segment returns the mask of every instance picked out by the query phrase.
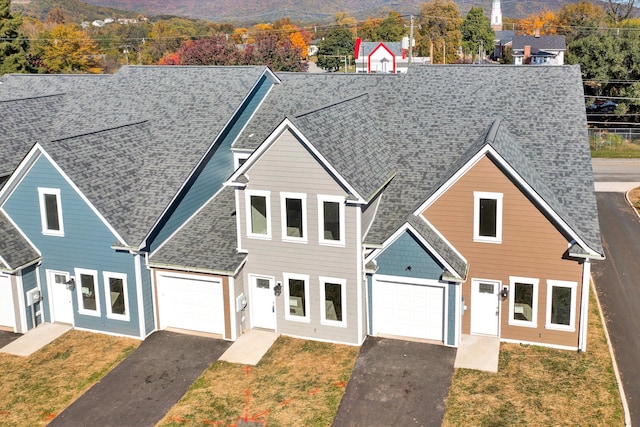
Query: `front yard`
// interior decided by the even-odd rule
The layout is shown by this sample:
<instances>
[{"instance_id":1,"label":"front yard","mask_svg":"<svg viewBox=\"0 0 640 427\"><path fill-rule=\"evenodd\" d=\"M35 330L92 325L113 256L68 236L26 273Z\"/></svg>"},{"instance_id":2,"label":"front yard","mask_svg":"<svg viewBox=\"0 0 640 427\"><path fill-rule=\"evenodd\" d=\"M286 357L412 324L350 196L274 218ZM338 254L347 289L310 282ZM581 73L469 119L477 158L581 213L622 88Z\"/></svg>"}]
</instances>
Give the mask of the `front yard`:
<instances>
[{"instance_id":1,"label":"front yard","mask_svg":"<svg viewBox=\"0 0 640 427\"><path fill-rule=\"evenodd\" d=\"M624 415L610 356L597 304L592 289L590 299L589 326L586 353L579 353L542 347L503 343L501 345L498 375L463 369L456 369L448 397L444 426L471 425L490 426L533 425L583 425L624 426Z\"/></svg>"},{"instance_id":2,"label":"front yard","mask_svg":"<svg viewBox=\"0 0 640 427\"><path fill-rule=\"evenodd\" d=\"M583 354L534 346L502 344L498 374L459 369L455 372L447 401L444 425L451 426L467 425L488 426L517 425L624 425L624 416L610 357L596 302L592 294L590 303L588 351ZM258 365L253 367L217 361L196 380L190 389L158 424L164 426L235 425L240 419L262 422L270 426L329 426L334 418L359 350L353 347L280 337ZM135 349L139 341L79 331L71 331L40 351L27 358L0 354L0 426L43 426Z\"/></svg>"},{"instance_id":3,"label":"front yard","mask_svg":"<svg viewBox=\"0 0 640 427\"><path fill-rule=\"evenodd\" d=\"M28 357L16 356L0 353L0 426L35 426L44 425L64 409L134 350L140 344L137 340L115 337L87 332L72 330L39 351Z\"/></svg>"}]
</instances>

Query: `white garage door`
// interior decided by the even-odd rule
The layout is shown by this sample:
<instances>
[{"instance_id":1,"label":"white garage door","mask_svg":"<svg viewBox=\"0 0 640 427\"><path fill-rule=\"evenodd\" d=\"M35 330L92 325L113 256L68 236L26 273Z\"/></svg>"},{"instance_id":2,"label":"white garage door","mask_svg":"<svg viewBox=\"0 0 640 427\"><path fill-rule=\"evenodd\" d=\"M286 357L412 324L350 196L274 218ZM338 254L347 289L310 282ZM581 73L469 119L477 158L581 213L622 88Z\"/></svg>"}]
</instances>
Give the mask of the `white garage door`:
<instances>
[{"instance_id":1,"label":"white garage door","mask_svg":"<svg viewBox=\"0 0 640 427\"><path fill-rule=\"evenodd\" d=\"M443 323L444 317L444 291L443 287L381 281L374 280L372 288L372 326L374 335L384 334L442 341L444 333Z\"/></svg>"},{"instance_id":2,"label":"white garage door","mask_svg":"<svg viewBox=\"0 0 640 427\"><path fill-rule=\"evenodd\" d=\"M160 329L175 328L218 334L224 334L224 314L222 284L220 280L212 279L207 280L199 277L184 275L171 275L162 273L157 276L158 309Z\"/></svg>"},{"instance_id":3,"label":"white garage door","mask_svg":"<svg viewBox=\"0 0 640 427\"><path fill-rule=\"evenodd\" d=\"M13 300L13 296L10 277L6 276L0 276L0 327L11 328L15 328L15 316Z\"/></svg>"}]
</instances>

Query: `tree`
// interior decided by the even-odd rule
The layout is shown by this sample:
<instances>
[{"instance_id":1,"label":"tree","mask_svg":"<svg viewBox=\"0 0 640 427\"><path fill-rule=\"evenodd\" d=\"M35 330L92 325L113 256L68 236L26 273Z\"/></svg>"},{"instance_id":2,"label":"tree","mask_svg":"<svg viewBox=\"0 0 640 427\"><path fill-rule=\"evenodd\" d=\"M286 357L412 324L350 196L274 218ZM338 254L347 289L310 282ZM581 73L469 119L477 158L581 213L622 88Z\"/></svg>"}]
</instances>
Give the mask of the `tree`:
<instances>
[{"instance_id":1,"label":"tree","mask_svg":"<svg viewBox=\"0 0 640 427\"><path fill-rule=\"evenodd\" d=\"M634 11L636 0L608 0L608 14L613 20L616 24L631 17Z\"/></svg>"},{"instance_id":2,"label":"tree","mask_svg":"<svg viewBox=\"0 0 640 427\"><path fill-rule=\"evenodd\" d=\"M527 16L527 17L516 21L516 28L518 29L518 33L524 35L533 35L537 33L541 35L549 35L556 34L557 25L556 23L557 19L555 14L548 10L543 10L541 12Z\"/></svg>"},{"instance_id":3,"label":"tree","mask_svg":"<svg viewBox=\"0 0 640 427\"><path fill-rule=\"evenodd\" d=\"M53 27L50 32L47 32L41 37L44 41L41 47L42 52L41 57L47 72L54 73L80 73L89 72L96 64L95 57L100 54L97 44L91 37L74 24L60 24Z\"/></svg>"},{"instance_id":4,"label":"tree","mask_svg":"<svg viewBox=\"0 0 640 427\"><path fill-rule=\"evenodd\" d=\"M303 55L299 47L294 46L289 38L284 39L283 43L279 43L278 37L272 33L262 33L256 36L255 51L255 64L264 64L276 71L280 71L303 72L307 70L307 64L300 61L301 56Z\"/></svg>"},{"instance_id":5,"label":"tree","mask_svg":"<svg viewBox=\"0 0 640 427\"><path fill-rule=\"evenodd\" d=\"M376 31L379 41L390 42L400 42L406 33L404 20L398 12L390 11L387 17L382 20Z\"/></svg>"},{"instance_id":6,"label":"tree","mask_svg":"<svg viewBox=\"0 0 640 427\"><path fill-rule=\"evenodd\" d=\"M27 52L29 45L27 39L23 37L19 31L22 21L22 16L18 14L12 15L10 11L10 0L0 0L0 75L7 73L20 73L29 72L30 68L27 59Z\"/></svg>"},{"instance_id":7,"label":"tree","mask_svg":"<svg viewBox=\"0 0 640 427\"><path fill-rule=\"evenodd\" d=\"M462 41L462 34L460 30L462 23L462 19L457 4L452 0L432 0L427 3L423 4L420 10L418 21L419 28L417 38L417 51L420 56L430 56L430 52L433 46L433 56L430 61L435 64L444 62L449 63L456 62L459 58L457 53Z\"/></svg>"},{"instance_id":8,"label":"tree","mask_svg":"<svg viewBox=\"0 0 640 427\"><path fill-rule=\"evenodd\" d=\"M571 3L564 6L556 13L556 18L557 33L566 35L568 45L576 38L583 37L591 33L596 29L605 26L606 15L604 10L599 6L592 3L586 0L581 0L576 3Z\"/></svg>"},{"instance_id":9,"label":"tree","mask_svg":"<svg viewBox=\"0 0 640 427\"><path fill-rule=\"evenodd\" d=\"M367 41L378 41L378 34L377 30L383 19L379 18L368 17L366 21L358 28L358 35L362 40Z\"/></svg>"},{"instance_id":10,"label":"tree","mask_svg":"<svg viewBox=\"0 0 640 427\"><path fill-rule=\"evenodd\" d=\"M217 34L209 38L184 42L177 53L180 65L235 65L237 61L237 53L235 45L232 41L227 39L226 35L222 34ZM164 63L171 61L171 57L165 57Z\"/></svg>"},{"instance_id":11,"label":"tree","mask_svg":"<svg viewBox=\"0 0 640 427\"><path fill-rule=\"evenodd\" d=\"M482 7L472 7L466 16L461 26L462 38L462 46L466 52L471 52L474 59L478 53L480 48L484 54L493 51L495 34L491 26L490 19L485 16Z\"/></svg>"},{"instance_id":12,"label":"tree","mask_svg":"<svg viewBox=\"0 0 640 427\"><path fill-rule=\"evenodd\" d=\"M341 56L348 55L353 55L355 40L352 32L346 27L339 26L331 29L322 40L318 43L318 66L331 71L337 71L344 60Z\"/></svg>"}]
</instances>

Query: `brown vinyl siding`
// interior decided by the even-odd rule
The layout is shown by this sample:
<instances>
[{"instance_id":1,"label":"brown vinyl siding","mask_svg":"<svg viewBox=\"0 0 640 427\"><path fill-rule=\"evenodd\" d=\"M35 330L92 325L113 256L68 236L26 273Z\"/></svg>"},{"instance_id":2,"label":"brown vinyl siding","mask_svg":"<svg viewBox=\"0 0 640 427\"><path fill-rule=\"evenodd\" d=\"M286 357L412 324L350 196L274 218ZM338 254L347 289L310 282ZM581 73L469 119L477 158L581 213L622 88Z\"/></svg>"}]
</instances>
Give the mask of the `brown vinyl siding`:
<instances>
[{"instance_id":1,"label":"brown vinyl siding","mask_svg":"<svg viewBox=\"0 0 640 427\"><path fill-rule=\"evenodd\" d=\"M271 223L271 239L267 240L246 237L246 199L244 190L238 191L239 203L238 218L240 222L241 247L249 253L243 272L245 285L245 295L250 298L248 274L274 276L276 282L283 282L283 273L309 275L310 323L285 320L284 282L282 293L276 300L277 332L307 338L356 344L360 344L357 334L358 327L357 306L357 286L361 285L357 272L358 242L357 215L361 214L358 206L345 205L345 246L320 245L318 229L318 195L347 196L346 192L327 171L291 133L286 131L245 174L249 180L246 190L270 191ZM280 192L306 193L307 222L305 231L307 243L282 241ZM346 280L346 300L342 302L346 310L346 327L322 325L320 321L320 311L325 304L320 299L320 276Z\"/></svg>"},{"instance_id":2,"label":"brown vinyl siding","mask_svg":"<svg viewBox=\"0 0 640 427\"><path fill-rule=\"evenodd\" d=\"M509 297L500 303L500 337L507 339L574 347L578 345L582 275L582 265L575 261L562 258L568 248L568 242L559 231L497 166L489 158L484 157L468 171L429 207L422 213L469 262L468 278L462 289L467 308L463 316L462 332L468 334L470 330L471 308L473 304L471 297L471 279L501 280L502 285L509 285L509 293L513 292L509 276L539 278L537 318L537 328L509 325ZM547 280L560 280L577 282L575 316L575 331L571 332L546 329ZM475 191L503 193L502 243L482 243L473 241L474 205L474 195Z\"/></svg>"}]
</instances>

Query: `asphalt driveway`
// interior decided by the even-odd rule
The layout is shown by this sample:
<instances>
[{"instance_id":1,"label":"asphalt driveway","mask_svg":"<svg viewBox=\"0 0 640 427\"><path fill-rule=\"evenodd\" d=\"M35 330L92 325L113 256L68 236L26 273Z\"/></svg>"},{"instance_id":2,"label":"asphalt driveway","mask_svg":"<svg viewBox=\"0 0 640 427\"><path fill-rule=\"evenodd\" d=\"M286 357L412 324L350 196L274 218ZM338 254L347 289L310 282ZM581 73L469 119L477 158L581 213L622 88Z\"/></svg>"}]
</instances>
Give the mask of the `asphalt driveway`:
<instances>
[{"instance_id":1,"label":"asphalt driveway","mask_svg":"<svg viewBox=\"0 0 640 427\"><path fill-rule=\"evenodd\" d=\"M21 336L21 334L18 334L2 330L0 330L0 348L1 348L12 342Z\"/></svg>"},{"instance_id":2,"label":"asphalt driveway","mask_svg":"<svg viewBox=\"0 0 640 427\"><path fill-rule=\"evenodd\" d=\"M102 427L113 426L123 427L132 426L154 426L183 395L194 381L229 347L232 343L211 338L160 331L149 336L136 350L82 396L56 417L49 426L98 426Z\"/></svg>"},{"instance_id":3,"label":"asphalt driveway","mask_svg":"<svg viewBox=\"0 0 640 427\"><path fill-rule=\"evenodd\" d=\"M446 399L452 379L456 349L430 344L374 337L367 337L360 350L355 366L333 423L334 426L411 426L441 426L444 415Z\"/></svg>"},{"instance_id":4,"label":"asphalt driveway","mask_svg":"<svg viewBox=\"0 0 640 427\"><path fill-rule=\"evenodd\" d=\"M640 358L640 314L637 308L640 302L640 222L636 214L626 201L624 193L597 193L598 210L603 244L607 260L593 262L592 273L600 302L602 306L629 407L632 425L640 425Z\"/></svg>"}]
</instances>

